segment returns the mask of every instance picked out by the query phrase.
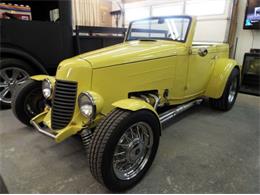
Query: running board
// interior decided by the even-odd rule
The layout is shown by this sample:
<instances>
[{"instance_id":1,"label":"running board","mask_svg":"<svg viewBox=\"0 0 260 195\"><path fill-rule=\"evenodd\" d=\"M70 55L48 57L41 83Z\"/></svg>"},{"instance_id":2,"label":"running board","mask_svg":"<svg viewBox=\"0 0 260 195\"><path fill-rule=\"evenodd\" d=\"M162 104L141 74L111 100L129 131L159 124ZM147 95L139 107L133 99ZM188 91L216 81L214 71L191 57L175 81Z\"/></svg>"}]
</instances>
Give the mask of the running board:
<instances>
[{"instance_id":1,"label":"running board","mask_svg":"<svg viewBox=\"0 0 260 195\"><path fill-rule=\"evenodd\" d=\"M183 112L196 105L198 105L202 103L203 99L199 99L192 101L188 103L178 106L175 108L169 110L159 115L159 119L162 125L163 122L164 123L169 120L182 113Z\"/></svg>"}]
</instances>

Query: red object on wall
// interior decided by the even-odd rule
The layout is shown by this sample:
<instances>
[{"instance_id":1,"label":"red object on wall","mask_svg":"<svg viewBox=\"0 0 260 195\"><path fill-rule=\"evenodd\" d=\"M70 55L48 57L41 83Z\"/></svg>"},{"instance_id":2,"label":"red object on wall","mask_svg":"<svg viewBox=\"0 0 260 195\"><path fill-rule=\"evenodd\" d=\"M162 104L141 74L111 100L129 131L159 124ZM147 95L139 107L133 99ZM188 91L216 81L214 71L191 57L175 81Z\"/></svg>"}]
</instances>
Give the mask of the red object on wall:
<instances>
[{"instance_id":1,"label":"red object on wall","mask_svg":"<svg viewBox=\"0 0 260 195\"><path fill-rule=\"evenodd\" d=\"M10 19L27 20L32 20L31 12L31 8L29 6L8 4L0 3L0 18L5 19Z\"/></svg>"}]
</instances>

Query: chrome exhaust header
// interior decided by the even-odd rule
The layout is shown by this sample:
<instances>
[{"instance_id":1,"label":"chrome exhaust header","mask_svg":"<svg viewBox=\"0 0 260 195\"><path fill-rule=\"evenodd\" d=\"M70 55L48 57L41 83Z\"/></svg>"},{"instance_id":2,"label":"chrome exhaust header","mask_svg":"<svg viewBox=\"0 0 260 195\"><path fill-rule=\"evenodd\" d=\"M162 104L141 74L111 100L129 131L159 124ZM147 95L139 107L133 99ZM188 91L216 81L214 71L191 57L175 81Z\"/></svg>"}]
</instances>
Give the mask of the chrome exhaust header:
<instances>
[{"instance_id":1,"label":"chrome exhaust header","mask_svg":"<svg viewBox=\"0 0 260 195\"><path fill-rule=\"evenodd\" d=\"M199 99L192 101L188 103L178 106L175 108L169 110L159 115L159 119L162 125L163 122L164 123L169 120L182 113L183 112L196 105L198 105L202 103L203 99Z\"/></svg>"}]
</instances>

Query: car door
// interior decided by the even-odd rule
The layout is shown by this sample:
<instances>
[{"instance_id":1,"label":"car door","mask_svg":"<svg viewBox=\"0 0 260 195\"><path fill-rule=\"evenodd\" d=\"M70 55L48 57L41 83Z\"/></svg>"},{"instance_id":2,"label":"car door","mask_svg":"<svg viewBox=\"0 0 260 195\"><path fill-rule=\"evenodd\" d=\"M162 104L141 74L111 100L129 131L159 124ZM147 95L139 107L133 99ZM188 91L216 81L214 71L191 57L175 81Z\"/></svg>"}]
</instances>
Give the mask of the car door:
<instances>
[{"instance_id":1,"label":"car door","mask_svg":"<svg viewBox=\"0 0 260 195\"><path fill-rule=\"evenodd\" d=\"M207 86L207 84L209 80L214 67L215 58L214 57L216 53L216 48L213 46L204 46L198 45L199 46L194 46L193 45L189 56L187 81L185 95L186 97L190 97L202 94L205 90Z\"/></svg>"}]
</instances>

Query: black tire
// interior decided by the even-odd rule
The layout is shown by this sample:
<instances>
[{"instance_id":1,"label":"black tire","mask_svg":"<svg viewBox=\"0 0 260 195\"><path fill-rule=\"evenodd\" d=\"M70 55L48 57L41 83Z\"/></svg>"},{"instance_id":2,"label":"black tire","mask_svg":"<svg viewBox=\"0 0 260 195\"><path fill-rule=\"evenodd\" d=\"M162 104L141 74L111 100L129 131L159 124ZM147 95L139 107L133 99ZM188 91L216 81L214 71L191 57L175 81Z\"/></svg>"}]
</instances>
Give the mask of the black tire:
<instances>
[{"instance_id":1,"label":"black tire","mask_svg":"<svg viewBox=\"0 0 260 195\"><path fill-rule=\"evenodd\" d=\"M236 68L234 68L231 73L226 84L224 91L221 97L222 98L216 99L211 98L210 97L209 102L212 107L213 108L219 110L226 111L230 110L233 106L236 100L238 91L239 90L240 80L240 74L238 69ZM233 96L232 101L229 101L230 91L232 90L230 90L233 85L231 84L235 82L236 82L236 85L234 97Z\"/></svg>"},{"instance_id":2,"label":"black tire","mask_svg":"<svg viewBox=\"0 0 260 195\"><path fill-rule=\"evenodd\" d=\"M19 59L11 58L2 58L0 61L0 71L4 71L3 70L8 68L9 70L9 71L13 68L17 68L24 71L26 73L30 76L35 74L35 71L24 61ZM0 98L0 109L5 109L10 108L11 104L5 100L1 100ZM9 96L11 100L13 94L9 92L8 91L8 93L7 95L9 100ZM4 80L0 74L1 84ZM4 89L5 88L0 88L0 92L2 92ZM10 75L9 75L10 77L12 76Z\"/></svg>"},{"instance_id":3,"label":"black tire","mask_svg":"<svg viewBox=\"0 0 260 195\"><path fill-rule=\"evenodd\" d=\"M28 126L30 126L30 120L35 116L43 111L45 106L45 100L42 94L42 86L41 82L29 79L26 82L19 86L17 86L14 94L12 98L12 110L17 119L21 121L23 123Z\"/></svg>"},{"instance_id":4,"label":"black tire","mask_svg":"<svg viewBox=\"0 0 260 195\"><path fill-rule=\"evenodd\" d=\"M0 194L8 194L9 193L4 181L2 177L1 176L0 174Z\"/></svg>"},{"instance_id":5,"label":"black tire","mask_svg":"<svg viewBox=\"0 0 260 195\"><path fill-rule=\"evenodd\" d=\"M138 183L142 178L151 166L157 151L159 143L160 133L160 126L157 119L155 118L154 114L149 111L145 110L134 112L129 111L120 109L115 109L106 117L100 123L94 132L93 137L90 144L88 153L90 169L92 174L100 183L105 185L109 190L117 192L126 190L132 187ZM137 175L132 178L128 180L123 180L118 178L115 173L113 167L113 155L117 144L119 140L126 130L133 124L138 122L144 122L150 125L152 129L153 135L153 143L150 154L146 163L141 171Z\"/></svg>"}]
</instances>

